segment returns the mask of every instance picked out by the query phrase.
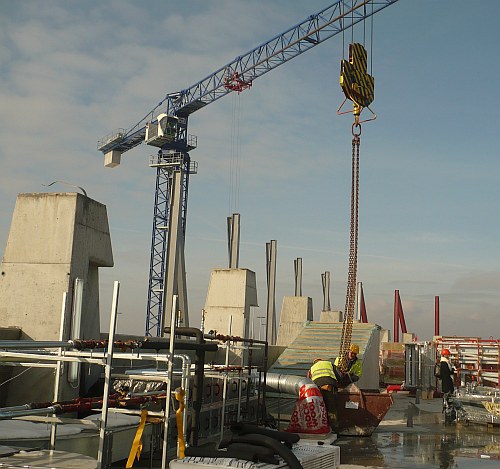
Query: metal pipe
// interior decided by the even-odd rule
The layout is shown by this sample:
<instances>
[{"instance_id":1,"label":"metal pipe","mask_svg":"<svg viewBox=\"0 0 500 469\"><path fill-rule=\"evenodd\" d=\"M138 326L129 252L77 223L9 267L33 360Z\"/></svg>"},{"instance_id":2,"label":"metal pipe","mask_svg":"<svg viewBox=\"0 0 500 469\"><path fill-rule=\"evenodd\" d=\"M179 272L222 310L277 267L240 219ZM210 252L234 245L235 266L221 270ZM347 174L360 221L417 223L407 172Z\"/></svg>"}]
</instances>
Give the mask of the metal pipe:
<instances>
[{"instance_id":1,"label":"metal pipe","mask_svg":"<svg viewBox=\"0 0 500 469\"><path fill-rule=\"evenodd\" d=\"M58 359L57 364L55 371L53 400L56 402L60 400L60 387L61 377L63 373L63 368L64 364ZM63 292L63 297L61 311L60 322L59 341L63 341L66 332L65 329L66 320L65 322L66 314L67 296L67 292ZM55 446L57 429L57 425L54 421L51 425L50 441L49 448L50 450L54 450ZM62 349L60 346L58 350L58 356L62 355ZM53 417L57 416L54 413Z\"/></svg>"},{"instance_id":2,"label":"metal pipe","mask_svg":"<svg viewBox=\"0 0 500 469\"><path fill-rule=\"evenodd\" d=\"M31 404L22 404L24 405L12 406L8 407L4 407L0 408L0 413L8 412L13 411L17 411L30 409L32 408Z\"/></svg>"},{"instance_id":3,"label":"metal pipe","mask_svg":"<svg viewBox=\"0 0 500 469\"><path fill-rule=\"evenodd\" d=\"M170 412L170 402L172 389L173 369L173 361L174 345L176 330L176 323L177 303L178 295L172 295L172 303L170 311L171 312L170 323L170 331L169 346L170 358L168 362L168 375L167 390L165 406L165 416L163 440L162 457L161 469L166 469L167 465L168 435L168 428Z\"/></svg>"},{"instance_id":4,"label":"metal pipe","mask_svg":"<svg viewBox=\"0 0 500 469\"><path fill-rule=\"evenodd\" d=\"M42 341L20 340L11 341L7 340L2 340L0 343L0 349L28 349L51 348L74 348L74 344L73 341Z\"/></svg>"},{"instance_id":5,"label":"metal pipe","mask_svg":"<svg viewBox=\"0 0 500 469\"><path fill-rule=\"evenodd\" d=\"M71 328L70 332L71 334L70 339L79 339L81 335L82 311L84 281L80 278L76 278L74 282L73 304L71 320ZM69 363L67 370L67 380L72 388L79 389L80 385L81 365L80 363Z\"/></svg>"},{"instance_id":6,"label":"metal pipe","mask_svg":"<svg viewBox=\"0 0 500 469\"><path fill-rule=\"evenodd\" d=\"M99 444L97 462L97 469L100 469L107 466L108 461L104 461L104 456L106 432L108 414L109 398L109 394L113 356L113 344L116 327L120 282L115 281L114 284L110 322L109 338L106 361L102 407L101 418L101 424L99 440Z\"/></svg>"},{"instance_id":7,"label":"metal pipe","mask_svg":"<svg viewBox=\"0 0 500 469\"><path fill-rule=\"evenodd\" d=\"M179 350L194 349L196 354L195 371L195 380L193 386L193 391L192 395L193 407L192 430L191 444L197 447L200 421L200 417L203 395L204 368L205 362L205 350L218 350L217 344L206 344L204 338L203 332L199 329L188 327L177 327L175 330L175 335L192 337L196 337L196 343L180 342L175 342L175 349ZM172 329L166 326L163 332L170 334Z\"/></svg>"},{"instance_id":8,"label":"metal pipe","mask_svg":"<svg viewBox=\"0 0 500 469\"><path fill-rule=\"evenodd\" d=\"M305 385L312 385L316 386L313 381L309 378L298 376L273 373L267 373L266 380L266 389L272 391L282 393L294 394L299 395L300 389Z\"/></svg>"},{"instance_id":9,"label":"metal pipe","mask_svg":"<svg viewBox=\"0 0 500 469\"><path fill-rule=\"evenodd\" d=\"M78 358L78 355L72 356L65 356L67 355L60 356L52 354L39 352L37 353L20 352L6 351L0 351L0 357L15 358L22 358L34 360L53 361L76 362L80 361L84 363L90 363L94 364L103 365L104 358L86 358L84 357ZM29 366L37 367L38 366L45 366L45 365L34 363ZM56 363L49 365L53 367L56 366Z\"/></svg>"},{"instance_id":10,"label":"metal pipe","mask_svg":"<svg viewBox=\"0 0 500 469\"><path fill-rule=\"evenodd\" d=\"M222 403L221 412L220 435L220 441L222 441L224 434L225 412L226 405L227 399L227 387L228 375L229 371L228 370L229 362L230 346L231 342L229 340L226 344L225 365L225 369L223 381L223 386ZM230 317L229 330L230 334L232 331L232 315Z\"/></svg>"},{"instance_id":11,"label":"metal pipe","mask_svg":"<svg viewBox=\"0 0 500 469\"><path fill-rule=\"evenodd\" d=\"M32 409L18 410L4 411L4 408L0 412L0 420L11 419L17 417L36 415L43 415L61 413L61 407L57 405L53 406L42 408L36 408Z\"/></svg>"},{"instance_id":12,"label":"metal pipe","mask_svg":"<svg viewBox=\"0 0 500 469\"><path fill-rule=\"evenodd\" d=\"M67 351L61 356L48 352L28 352L0 351L0 357L24 358L36 360L55 361L64 361L66 362L79 361L86 363L105 365L106 352L89 352ZM140 361L149 360L159 362L167 362L169 354L168 351L161 355L137 352L139 353L114 353L115 359L122 359L130 361ZM217 350L217 344L203 344L206 350L213 351ZM185 349L183 345L178 346L186 350L195 349L194 344L187 343ZM29 363L30 366L42 366L38 363ZM2 364L11 363L2 361ZM54 364L49 365L54 367Z\"/></svg>"}]
</instances>

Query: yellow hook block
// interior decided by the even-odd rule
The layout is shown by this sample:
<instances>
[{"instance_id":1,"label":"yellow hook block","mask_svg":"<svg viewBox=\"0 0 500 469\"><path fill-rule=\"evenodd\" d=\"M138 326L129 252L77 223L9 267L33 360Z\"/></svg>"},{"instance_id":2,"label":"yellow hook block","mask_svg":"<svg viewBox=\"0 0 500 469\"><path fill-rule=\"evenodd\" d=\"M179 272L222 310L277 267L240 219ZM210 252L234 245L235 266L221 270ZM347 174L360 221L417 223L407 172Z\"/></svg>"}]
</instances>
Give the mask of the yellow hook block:
<instances>
[{"instance_id":1,"label":"yellow hook block","mask_svg":"<svg viewBox=\"0 0 500 469\"><path fill-rule=\"evenodd\" d=\"M341 62L340 84L345 96L354 103L355 111L355 115L357 110L359 115L363 107L367 107L374 101L374 78L367 73L367 53L363 45L356 43L349 44L349 61L343 60Z\"/></svg>"}]
</instances>

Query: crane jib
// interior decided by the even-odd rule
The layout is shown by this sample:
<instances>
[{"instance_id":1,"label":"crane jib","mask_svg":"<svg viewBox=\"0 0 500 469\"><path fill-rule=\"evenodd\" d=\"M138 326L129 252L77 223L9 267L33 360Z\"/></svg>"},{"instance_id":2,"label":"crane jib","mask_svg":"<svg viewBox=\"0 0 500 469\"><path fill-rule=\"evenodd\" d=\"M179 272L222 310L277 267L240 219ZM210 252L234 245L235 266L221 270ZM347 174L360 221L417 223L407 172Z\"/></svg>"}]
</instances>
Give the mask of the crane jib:
<instances>
[{"instance_id":1,"label":"crane jib","mask_svg":"<svg viewBox=\"0 0 500 469\"><path fill-rule=\"evenodd\" d=\"M167 94L163 100L139 122L121 135L119 139L105 143L104 139L99 140L98 149L104 153L114 150L123 153L143 142L138 136L144 136L146 123L154 121L160 113L185 117L233 91L225 86L227 77L236 73L246 82L250 82L330 38L362 21L399 0L340 0L308 18L248 52L240 56L193 85L181 91Z\"/></svg>"}]
</instances>

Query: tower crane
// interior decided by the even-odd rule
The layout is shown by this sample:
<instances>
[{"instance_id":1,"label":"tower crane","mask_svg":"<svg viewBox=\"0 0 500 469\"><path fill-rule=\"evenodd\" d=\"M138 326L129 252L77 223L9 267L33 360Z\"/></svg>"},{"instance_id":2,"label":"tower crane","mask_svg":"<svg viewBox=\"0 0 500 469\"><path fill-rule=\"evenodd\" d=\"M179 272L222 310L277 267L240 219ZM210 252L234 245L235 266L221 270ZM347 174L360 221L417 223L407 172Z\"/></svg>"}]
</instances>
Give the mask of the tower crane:
<instances>
[{"instance_id":1,"label":"tower crane","mask_svg":"<svg viewBox=\"0 0 500 469\"><path fill-rule=\"evenodd\" d=\"M189 115L232 92L240 92L250 87L255 79L362 21L396 2L398 0L337 0L336 2L230 62L188 88L166 94L162 101L134 126L129 129L117 129L98 141L97 149L104 154L105 167L114 167L120 164L122 154L143 143L159 148L158 154L150 158L150 166L156 169L156 180L145 335L159 337L172 316L172 295L177 295L181 319L185 325L189 325L185 271L184 251L189 177L197 172L197 163L191 160L189 152L197 147L197 138L187 132Z\"/></svg>"}]
</instances>

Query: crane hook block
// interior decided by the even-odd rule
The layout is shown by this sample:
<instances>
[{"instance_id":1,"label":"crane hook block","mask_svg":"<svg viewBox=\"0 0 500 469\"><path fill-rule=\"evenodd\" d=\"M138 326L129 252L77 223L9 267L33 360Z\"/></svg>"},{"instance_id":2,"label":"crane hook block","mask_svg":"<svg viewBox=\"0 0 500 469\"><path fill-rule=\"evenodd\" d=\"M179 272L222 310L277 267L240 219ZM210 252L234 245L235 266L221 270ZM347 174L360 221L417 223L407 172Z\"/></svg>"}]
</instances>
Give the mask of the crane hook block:
<instances>
[{"instance_id":1,"label":"crane hook block","mask_svg":"<svg viewBox=\"0 0 500 469\"><path fill-rule=\"evenodd\" d=\"M349 60L341 60L340 84L346 98L350 100L354 103L354 114L359 115L364 107L368 107L374 99L374 78L367 73L367 53L365 48L360 43L353 43L349 45Z\"/></svg>"}]
</instances>

